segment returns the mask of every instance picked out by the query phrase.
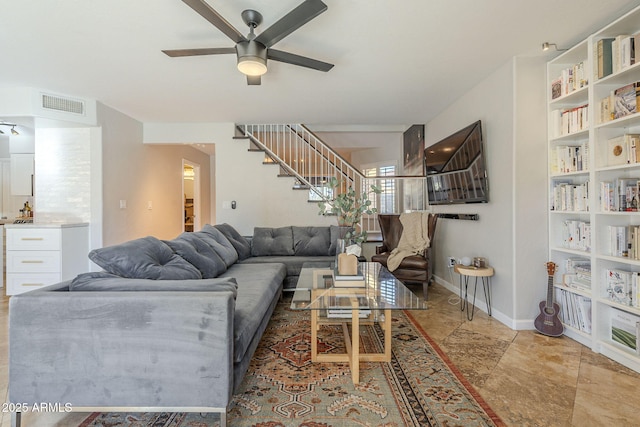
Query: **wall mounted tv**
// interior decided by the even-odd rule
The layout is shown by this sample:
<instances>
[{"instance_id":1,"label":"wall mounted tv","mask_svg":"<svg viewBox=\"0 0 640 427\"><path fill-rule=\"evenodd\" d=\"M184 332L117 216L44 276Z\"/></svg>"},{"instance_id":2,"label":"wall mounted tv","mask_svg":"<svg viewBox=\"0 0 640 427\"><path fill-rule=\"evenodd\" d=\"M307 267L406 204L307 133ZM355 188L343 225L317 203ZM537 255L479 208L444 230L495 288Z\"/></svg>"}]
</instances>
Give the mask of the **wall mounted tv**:
<instances>
[{"instance_id":1,"label":"wall mounted tv","mask_svg":"<svg viewBox=\"0 0 640 427\"><path fill-rule=\"evenodd\" d=\"M428 200L430 205L435 205L469 203L488 203L488 181L483 146L483 141L481 121L478 121L426 148L424 153L425 173L427 181Z\"/></svg>"}]
</instances>

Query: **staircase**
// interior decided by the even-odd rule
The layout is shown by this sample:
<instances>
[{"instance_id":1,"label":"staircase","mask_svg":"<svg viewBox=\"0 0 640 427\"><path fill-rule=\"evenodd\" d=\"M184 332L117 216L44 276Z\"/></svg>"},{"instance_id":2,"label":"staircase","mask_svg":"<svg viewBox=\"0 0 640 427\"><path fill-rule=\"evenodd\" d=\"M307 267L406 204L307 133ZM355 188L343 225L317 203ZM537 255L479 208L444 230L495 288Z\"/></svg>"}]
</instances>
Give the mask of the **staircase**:
<instances>
[{"instance_id":1,"label":"staircase","mask_svg":"<svg viewBox=\"0 0 640 427\"><path fill-rule=\"evenodd\" d=\"M310 131L302 124L242 124L237 126L237 138L248 139L251 144L250 150L265 152L265 163L277 163L280 168L280 176L295 178L294 189L308 191L310 203L323 201L330 204L335 195L333 189L325 184L334 176L344 185L334 190L337 192L345 191L350 187L359 192L379 183L379 177L366 177ZM364 214L361 223L362 230L368 233L379 232L379 227L376 214L370 215Z\"/></svg>"}]
</instances>

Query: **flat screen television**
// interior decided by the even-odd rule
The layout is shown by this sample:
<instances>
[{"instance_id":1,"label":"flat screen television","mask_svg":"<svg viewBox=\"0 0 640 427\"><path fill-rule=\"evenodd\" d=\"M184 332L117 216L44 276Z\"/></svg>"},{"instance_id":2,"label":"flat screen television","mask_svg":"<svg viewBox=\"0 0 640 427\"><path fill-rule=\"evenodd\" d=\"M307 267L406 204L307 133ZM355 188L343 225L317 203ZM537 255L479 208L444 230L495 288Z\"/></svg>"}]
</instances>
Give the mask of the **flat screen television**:
<instances>
[{"instance_id":1,"label":"flat screen television","mask_svg":"<svg viewBox=\"0 0 640 427\"><path fill-rule=\"evenodd\" d=\"M487 172L483 146L483 138L481 121L479 120L436 143L425 148L424 156L425 174L427 181L428 200L430 205L456 204L467 203L485 203L489 201Z\"/></svg>"}]
</instances>

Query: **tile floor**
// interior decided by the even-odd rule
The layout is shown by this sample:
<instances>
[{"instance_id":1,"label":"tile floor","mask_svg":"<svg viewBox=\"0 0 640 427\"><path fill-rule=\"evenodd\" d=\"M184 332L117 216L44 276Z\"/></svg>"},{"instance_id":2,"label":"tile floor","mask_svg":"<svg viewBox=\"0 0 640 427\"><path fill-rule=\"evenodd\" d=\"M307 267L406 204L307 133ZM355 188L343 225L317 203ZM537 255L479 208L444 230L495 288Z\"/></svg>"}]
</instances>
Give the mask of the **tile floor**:
<instances>
[{"instance_id":1,"label":"tile floor","mask_svg":"<svg viewBox=\"0 0 640 427\"><path fill-rule=\"evenodd\" d=\"M443 287L436 284L429 289L430 310L414 312L414 316L493 409L508 426L617 426L640 426L640 375L596 353L568 338L549 338L531 331L514 331L478 310L473 321L468 322L456 303L456 296ZM5 403L7 392L7 322L8 298L3 297L0 303L0 389ZM74 414L62 417L50 414L23 417L23 426L77 426L86 414ZM10 415L3 412L0 427L10 426Z\"/></svg>"}]
</instances>

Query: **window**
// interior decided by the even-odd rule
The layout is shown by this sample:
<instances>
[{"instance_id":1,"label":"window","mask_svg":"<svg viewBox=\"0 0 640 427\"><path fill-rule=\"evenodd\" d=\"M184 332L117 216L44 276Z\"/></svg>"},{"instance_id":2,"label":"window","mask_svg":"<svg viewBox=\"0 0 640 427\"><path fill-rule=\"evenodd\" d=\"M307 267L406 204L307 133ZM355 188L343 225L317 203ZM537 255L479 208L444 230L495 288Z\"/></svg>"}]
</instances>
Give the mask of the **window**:
<instances>
[{"instance_id":1,"label":"window","mask_svg":"<svg viewBox=\"0 0 640 427\"><path fill-rule=\"evenodd\" d=\"M380 164L362 169L366 178L379 178L367 180L364 185L368 189L371 184L378 186L382 190L381 194L375 195L371 199L374 207L377 208L378 212L383 214L388 213L393 213L398 211L397 200L397 185L395 179L384 179L379 177L388 176L395 176L396 172L396 165Z\"/></svg>"}]
</instances>

